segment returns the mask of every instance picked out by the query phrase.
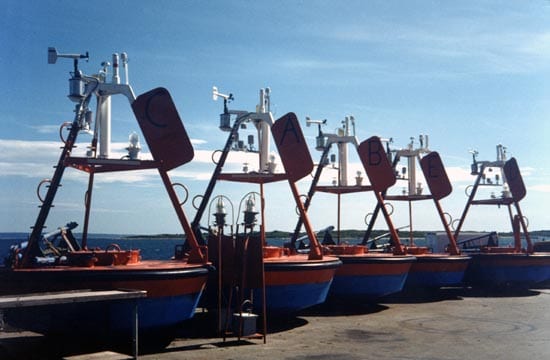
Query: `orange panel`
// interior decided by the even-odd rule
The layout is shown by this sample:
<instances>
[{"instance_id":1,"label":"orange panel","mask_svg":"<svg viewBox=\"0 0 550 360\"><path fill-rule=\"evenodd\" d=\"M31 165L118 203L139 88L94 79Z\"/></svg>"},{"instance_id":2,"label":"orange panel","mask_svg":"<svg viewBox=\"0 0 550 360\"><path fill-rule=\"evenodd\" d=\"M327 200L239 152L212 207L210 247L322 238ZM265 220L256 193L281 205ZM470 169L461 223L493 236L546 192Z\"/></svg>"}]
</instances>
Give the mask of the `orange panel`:
<instances>
[{"instance_id":1,"label":"orange panel","mask_svg":"<svg viewBox=\"0 0 550 360\"><path fill-rule=\"evenodd\" d=\"M280 156L289 179L295 182L309 174L313 169L313 162L301 129L296 116L294 113L288 113L276 121L272 127L272 131Z\"/></svg>"},{"instance_id":2,"label":"orange panel","mask_svg":"<svg viewBox=\"0 0 550 360\"><path fill-rule=\"evenodd\" d=\"M359 146L358 152L370 182L372 185L375 191L382 192L396 183L396 177L394 171L379 137L374 136L362 142Z\"/></svg>"},{"instance_id":3,"label":"orange panel","mask_svg":"<svg viewBox=\"0 0 550 360\"><path fill-rule=\"evenodd\" d=\"M436 200L439 200L449 195L452 191L452 187L438 152L431 152L422 158L420 162L421 167L431 193Z\"/></svg>"},{"instance_id":4,"label":"orange panel","mask_svg":"<svg viewBox=\"0 0 550 360\"><path fill-rule=\"evenodd\" d=\"M336 268L327 268L329 269L307 270L285 271L265 271L265 280L266 286L267 286L299 284L322 283L332 280L336 271Z\"/></svg>"},{"instance_id":5,"label":"orange panel","mask_svg":"<svg viewBox=\"0 0 550 360\"><path fill-rule=\"evenodd\" d=\"M513 197L516 202L524 198L526 194L526 190L517 162L515 158L512 158L506 162L503 169L506 180Z\"/></svg>"},{"instance_id":6,"label":"orange panel","mask_svg":"<svg viewBox=\"0 0 550 360\"><path fill-rule=\"evenodd\" d=\"M168 91L163 88L157 88L139 96L132 104L133 110L154 159L160 162L163 169L167 171L186 163L192 160L194 156L193 148L173 101Z\"/></svg>"},{"instance_id":7,"label":"orange panel","mask_svg":"<svg viewBox=\"0 0 550 360\"><path fill-rule=\"evenodd\" d=\"M162 279L143 281L145 280L112 282L111 285L114 288L141 289L147 291L147 297L150 298L170 296L178 296L186 294L193 294L203 290L208 276L205 276L189 278L175 279L168 279L162 280Z\"/></svg>"}]
</instances>

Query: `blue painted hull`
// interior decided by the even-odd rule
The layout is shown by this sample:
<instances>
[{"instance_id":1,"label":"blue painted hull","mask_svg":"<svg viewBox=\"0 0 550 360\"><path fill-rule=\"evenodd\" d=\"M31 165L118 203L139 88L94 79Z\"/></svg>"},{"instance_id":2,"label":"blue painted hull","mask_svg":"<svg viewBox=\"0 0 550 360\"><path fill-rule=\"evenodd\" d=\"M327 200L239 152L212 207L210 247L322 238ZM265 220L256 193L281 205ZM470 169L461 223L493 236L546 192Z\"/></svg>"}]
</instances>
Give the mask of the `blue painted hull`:
<instances>
[{"instance_id":1,"label":"blue painted hull","mask_svg":"<svg viewBox=\"0 0 550 360\"><path fill-rule=\"evenodd\" d=\"M123 334L127 335L132 328L132 317L134 305L138 303L139 328L140 332L155 331L162 328L168 329L192 317L204 288L209 271L208 267L200 265L190 265L177 261L164 261L150 260L127 266L98 266L90 268L72 267L57 267L0 271L1 293L14 295L35 292L71 291L85 289L135 289L147 291L147 297L138 300L82 302L59 305L47 305L30 308L7 309L6 314L8 322L17 327L45 334L66 334L91 335L97 338L104 335L108 337Z\"/></svg>"},{"instance_id":2,"label":"blue painted hull","mask_svg":"<svg viewBox=\"0 0 550 360\"><path fill-rule=\"evenodd\" d=\"M387 295L399 292L402 290L408 275L408 273L398 275L352 276L337 276L334 280L330 292L330 296L341 297L356 297L370 299L375 299Z\"/></svg>"},{"instance_id":3,"label":"blue painted hull","mask_svg":"<svg viewBox=\"0 0 550 360\"><path fill-rule=\"evenodd\" d=\"M449 271L445 272L431 271L427 271L425 272L418 272L410 273L408 277L405 285L407 288L412 287L434 287L456 286L462 284L465 275L464 271Z\"/></svg>"},{"instance_id":4,"label":"blue painted hull","mask_svg":"<svg viewBox=\"0 0 550 360\"><path fill-rule=\"evenodd\" d=\"M170 329L193 316L201 293L150 299L146 298L133 301L113 301L82 304L72 304L45 306L36 308L14 309L7 312L7 320L11 325L46 334L77 334L81 336L92 336L96 338L103 337L107 338L128 335L132 332L133 310L136 301L138 306L139 326L140 333L153 332L162 329Z\"/></svg>"},{"instance_id":5,"label":"blue painted hull","mask_svg":"<svg viewBox=\"0 0 550 360\"><path fill-rule=\"evenodd\" d=\"M351 298L367 300L374 299L401 291L408 276L411 265L417 260L412 256L405 256L374 254L360 254L356 255L343 255L339 257L343 264L337 271L331 287L329 295L333 297Z\"/></svg>"},{"instance_id":6,"label":"blue painted hull","mask_svg":"<svg viewBox=\"0 0 550 360\"><path fill-rule=\"evenodd\" d=\"M466 282L471 285L494 285L529 286L550 280L550 253L520 254L514 254L476 254L472 255L472 262L466 274Z\"/></svg>"},{"instance_id":7,"label":"blue painted hull","mask_svg":"<svg viewBox=\"0 0 550 360\"><path fill-rule=\"evenodd\" d=\"M323 260L308 260L307 255L295 255L285 258L265 259L265 270L266 309L268 313L280 313L291 314L312 306L322 303L326 300L330 288L337 269L342 265L341 261L336 258L325 257ZM261 291L255 290L255 299L261 299ZM254 305L260 311L261 301L256 301Z\"/></svg>"},{"instance_id":8,"label":"blue painted hull","mask_svg":"<svg viewBox=\"0 0 550 360\"><path fill-rule=\"evenodd\" d=\"M318 283L266 286L267 309L269 313L294 313L312 306L323 303L326 299L331 285L331 281ZM254 298L259 299L261 292L256 289L254 292ZM255 311L261 311L261 309L256 308Z\"/></svg>"},{"instance_id":9,"label":"blue painted hull","mask_svg":"<svg viewBox=\"0 0 550 360\"><path fill-rule=\"evenodd\" d=\"M417 255L417 261L412 265L404 288L410 289L417 288L435 288L451 286L458 286L463 284L465 273L469 265L471 258L467 256L456 255L456 256L441 254L425 254L421 255Z\"/></svg>"},{"instance_id":10,"label":"blue painted hull","mask_svg":"<svg viewBox=\"0 0 550 360\"><path fill-rule=\"evenodd\" d=\"M253 276L247 277L249 281L243 295L245 300L252 300L255 313L262 313L264 308L262 289L262 283L265 284L265 309L267 313L276 314L291 314L312 306L323 303L326 299L337 268L343 264L336 258L326 257L321 260L309 260L308 255L298 254L264 259L264 269L252 269ZM201 301L201 306L211 309L217 309L218 303L218 276L217 272L211 272L204 295ZM236 281L232 296L232 307L238 308L240 300ZM222 299L228 299L230 295L228 284L224 284ZM252 297L249 298L249 290L252 290Z\"/></svg>"},{"instance_id":11,"label":"blue painted hull","mask_svg":"<svg viewBox=\"0 0 550 360\"><path fill-rule=\"evenodd\" d=\"M186 320L192 318L195 312L201 293L151 299L140 299L138 302L138 312L140 329L147 331L165 327L169 327L177 325ZM128 331L131 329L128 325L128 321L131 317L132 311L131 301L129 304L112 304L109 308L111 321L110 322L110 329L117 331Z\"/></svg>"}]
</instances>

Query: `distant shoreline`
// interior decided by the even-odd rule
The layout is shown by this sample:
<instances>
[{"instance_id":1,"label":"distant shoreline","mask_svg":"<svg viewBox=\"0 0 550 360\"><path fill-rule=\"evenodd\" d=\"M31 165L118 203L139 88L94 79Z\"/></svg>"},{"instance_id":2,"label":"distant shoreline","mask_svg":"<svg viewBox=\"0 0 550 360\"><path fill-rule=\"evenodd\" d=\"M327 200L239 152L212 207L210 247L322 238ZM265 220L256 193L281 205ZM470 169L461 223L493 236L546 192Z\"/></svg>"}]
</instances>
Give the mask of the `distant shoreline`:
<instances>
[{"instance_id":1,"label":"distant shoreline","mask_svg":"<svg viewBox=\"0 0 550 360\"><path fill-rule=\"evenodd\" d=\"M185 238L185 234L153 234L149 235L121 235L122 239L179 239ZM340 238L356 238L363 237L365 233L365 230L340 230ZM292 233L288 232L275 230L266 232L266 238L290 238ZM530 236L539 237L550 238L550 230L538 230L530 232ZM412 235L416 238L423 238L428 233L435 232L433 231L413 231ZM387 234L387 230L373 230L371 234L371 238ZM410 234L408 231L400 231L400 236L409 238ZM501 236L513 236L513 232L497 232ZM463 231L466 233L477 233L481 234L485 233L489 233L489 231ZM305 236L305 233L300 233L300 236ZM331 234L336 235L335 231Z\"/></svg>"},{"instance_id":2,"label":"distant shoreline","mask_svg":"<svg viewBox=\"0 0 550 360\"><path fill-rule=\"evenodd\" d=\"M134 234L130 235L122 234L94 233L89 236L100 237L115 237L121 240L152 239L185 239L185 234L172 234L168 233L160 234ZM363 238L366 230L351 230L342 230L340 233L340 238L353 239ZM266 232L266 237L271 239L276 238L290 238L291 232L275 230ZM534 231L530 231L530 236L539 238L550 239L550 230L538 230ZM30 234L23 232L0 232L1 235L7 239L14 236L25 237ZM440 232L444 231L413 231L413 238L424 238L427 233ZM388 233L387 230L373 230L370 237L375 238ZM497 232L499 236L512 237L514 233L510 232ZM489 233L489 231L465 231L462 233L467 233L480 234ZM400 231L400 237L406 238L411 236L408 231ZM82 234L77 232L73 234L78 237ZM334 230L332 233L333 237L337 235ZM306 235L303 231L299 236L304 236Z\"/></svg>"}]
</instances>

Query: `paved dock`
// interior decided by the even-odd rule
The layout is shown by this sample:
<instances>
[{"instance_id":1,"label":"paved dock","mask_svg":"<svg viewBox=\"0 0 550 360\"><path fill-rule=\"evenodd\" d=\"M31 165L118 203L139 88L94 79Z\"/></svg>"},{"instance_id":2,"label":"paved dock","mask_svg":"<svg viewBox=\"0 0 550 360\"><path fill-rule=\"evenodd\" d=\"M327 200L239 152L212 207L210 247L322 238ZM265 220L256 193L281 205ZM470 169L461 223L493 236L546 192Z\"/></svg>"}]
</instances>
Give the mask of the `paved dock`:
<instances>
[{"instance_id":1,"label":"paved dock","mask_svg":"<svg viewBox=\"0 0 550 360\"><path fill-rule=\"evenodd\" d=\"M352 304L335 302L318 306L287 319L270 319L266 345L261 339L237 339L229 336L225 342L204 325L206 314L200 312L178 333L178 337L165 349L159 352L140 355L140 359L257 359L261 358L299 360L346 359L492 359L550 359L550 287L529 290L479 291L468 289L444 289L434 293L420 293L388 298L378 304ZM77 345L63 353L62 344L48 344L42 336L30 333L0 332L0 359L42 359L63 357L69 359L88 359L99 358L103 360L129 358L103 349L92 349Z\"/></svg>"}]
</instances>

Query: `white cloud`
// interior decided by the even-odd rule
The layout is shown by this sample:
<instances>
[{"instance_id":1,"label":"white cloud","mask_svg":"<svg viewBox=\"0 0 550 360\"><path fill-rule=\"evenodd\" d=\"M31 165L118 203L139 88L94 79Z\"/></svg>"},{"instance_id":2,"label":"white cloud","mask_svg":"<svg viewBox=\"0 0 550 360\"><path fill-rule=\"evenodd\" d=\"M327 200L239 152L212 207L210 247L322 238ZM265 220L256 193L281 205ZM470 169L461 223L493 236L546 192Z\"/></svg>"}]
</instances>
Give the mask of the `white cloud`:
<instances>
[{"instance_id":1,"label":"white cloud","mask_svg":"<svg viewBox=\"0 0 550 360\"><path fill-rule=\"evenodd\" d=\"M47 134L58 133L60 128L60 125L30 125L30 128L41 134Z\"/></svg>"},{"instance_id":2,"label":"white cloud","mask_svg":"<svg viewBox=\"0 0 550 360\"><path fill-rule=\"evenodd\" d=\"M472 176L469 167L468 169L460 167L445 167L448 176L451 183L451 184L460 183L464 183L471 184L474 182L475 178L476 177Z\"/></svg>"},{"instance_id":3,"label":"white cloud","mask_svg":"<svg viewBox=\"0 0 550 360\"><path fill-rule=\"evenodd\" d=\"M54 172L52 166L57 163L60 153L61 142L49 141L32 141L0 139L0 176L20 176L34 178L50 178ZM195 150L195 155L192 161L172 171L172 175L195 180L208 180L212 175L214 164L212 160L213 151L209 150ZM125 172L103 173L96 177L96 184L121 182L124 183L158 182L158 173L153 170L138 170ZM227 159L224 170L238 172L242 171L243 164L248 162L250 171L257 171L257 166L256 154L244 152L232 152ZM127 142L113 142L111 146L111 158L119 159L126 155ZM86 182L88 177L85 172L75 171L69 174L72 180ZM85 156L87 144L79 144L72 153L76 156ZM147 152L140 152L140 160L152 160L152 155ZM202 139L195 143L206 143ZM220 156L214 156L217 160ZM205 168L205 164L211 165Z\"/></svg>"},{"instance_id":4,"label":"white cloud","mask_svg":"<svg viewBox=\"0 0 550 360\"><path fill-rule=\"evenodd\" d=\"M42 164L37 163L21 162L16 163L0 161L0 176L20 176L34 178L46 178L52 175L52 166L45 166Z\"/></svg>"},{"instance_id":5,"label":"white cloud","mask_svg":"<svg viewBox=\"0 0 550 360\"><path fill-rule=\"evenodd\" d=\"M550 193L550 184L542 184L538 185L530 186L527 187L529 191L542 192L546 193Z\"/></svg>"},{"instance_id":6,"label":"white cloud","mask_svg":"<svg viewBox=\"0 0 550 360\"><path fill-rule=\"evenodd\" d=\"M34 159L38 157L48 157L56 151L59 151L60 143L51 141L35 141L13 140L0 139L0 160L6 161L6 160L15 162L24 159Z\"/></svg>"},{"instance_id":7,"label":"white cloud","mask_svg":"<svg viewBox=\"0 0 550 360\"><path fill-rule=\"evenodd\" d=\"M533 34L529 34L528 38L527 35L520 44L519 50L525 53L525 54L539 57L548 57L550 54L550 32L542 32L544 33Z\"/></svg>"},{"instance_id":8,"label":"white cloud","mask_svg":"<svg viewBox=\"0 0 550 360\"><path fill-rule=\"evenodd\" d=\"M520 170L521 173L524 178L528 176L530 176L536 173L536 169L532 167L521 167Z\"/></svg>"},{"instance_id":9,"label":"white cloud","mask_svg":"<svg viewBox=\"0 0 550 360\"><path fill-rule=\"evenodd\" d=\"M383 70L385 68L378 63L366 61L335 61L332 59L328 60L314 59L310 59L301 57L303 58L281 59L277 64L286 68L296 70L310 69L319 70L346 70L353 69L354 72L358 69Z\"/></svg>"},{"instance_id":10,"label":"white cloud","mask_svg":"<svg viewBox=\"0 0 550 360\"><path fill-rule=\"evenodd\" d=\"M432 65L428 73L442 76L449 72L460 74L495 74L532 72L548 67L550 56L550 33L546 31L511 28L501 19L490 19L475 21L465 18L446 18L444 24L437 20L427 20L420 24L402 24L385 21L372 21L367 24L342 24L328 32L313 34L320 38L329 37L328 41L348 42L360 46L364 45L376 50L379 46L386 53L406 53L408 58L415 57L429 58ZM395 66L385 67L379 63L367 62L339 61L332 57L324 60L302 58L282 63L289 67L322 69L357 68L369 67L369 69L388 70L395 74ZM410 68L403 66L404 74L410 75ZM433 66L439 63L448 65L444 67ZM416 74L423 72L419 68ZM515 20L507 20L511 23Z\"/></svg>"},{"instance_id":11,"label":"white cloud","mask_svg":"<svg viewBox=\"0 0 550 360\"><path fill-rule=\"evenodd\" d=\"M31 178L50 178L54 172L52 166L57 162L60 151L60 142L10 140L0 139L0 176L19 176ZM220 153L215 153L211 150L195 150L195 156L191 162L171 171L169 176L198 181L207 181L211 178L215 165L212 158L218 160ZM158 173L154 170L137 170L133 171L106 173L102 173L95 178L96 184L127 183L145 185L158 182ZM230 152L224 167L224 172L241 172L245 163L248 164L249 171L258 171L259 166L256 153L244 152ZM470 168L454 167L445 167L452 185L459 188L472 184L475 179L470 173ZM357 171L360 171L364 179L363 184L368 184L368 179L360 162L349 162L348 167L348 184L354 184ZM338 176L338 171L327 165L323 171L319 184L326 185L331 184ZM126 143L119 142L111 144L112 158L121 158L126 155ZM86 173L75 170L65 176L75 181L86 182L88 178ZM529 186L530 191L550 192L550 185L543 185ZM86 149L86 144L81 144L75 150L75 156L83 156ZM528 176L536 169L525 167L521 169L523 176ZM151 153L144 152L139 154L141 159L152 159ZM283 170L280 160L276 155L277 168L275 172L282 172Z\"/></svg>"}]
</instances>

